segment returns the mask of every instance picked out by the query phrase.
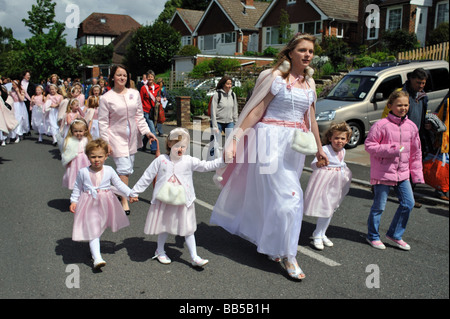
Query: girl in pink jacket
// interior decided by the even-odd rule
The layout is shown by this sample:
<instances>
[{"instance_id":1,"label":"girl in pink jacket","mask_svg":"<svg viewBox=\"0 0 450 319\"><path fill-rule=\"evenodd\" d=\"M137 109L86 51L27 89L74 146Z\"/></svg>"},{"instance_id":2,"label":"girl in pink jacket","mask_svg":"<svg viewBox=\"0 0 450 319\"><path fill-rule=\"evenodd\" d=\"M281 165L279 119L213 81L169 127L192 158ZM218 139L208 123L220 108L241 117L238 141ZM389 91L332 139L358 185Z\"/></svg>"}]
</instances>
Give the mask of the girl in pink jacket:
<instances>
[{"instance_id":1,"label":"girl in pink jacket","mask_svg":"<svg viewBox=\"0 0 450 319\"><path fill-rule=\"evenodd\" d=\"M409 97L406 91L396 91L391 94L387 104L390 111L389 116L372 125L365 143L365 149L370 154L371 168L371 182L374 193L374 201L369 214L367 242L373 247L379 249L385 249L385 245L380 241L379 228L381 217L385 207L390 187L393 186L399 201L399 205L385 237L397 247L404 250L409 250L410 246L402 239L410 214L414 206L414 200L410 177L413 183L424 183L422 164L421 146L417 126L406 117L409 107Z\"/></svg>"}]
</instances>

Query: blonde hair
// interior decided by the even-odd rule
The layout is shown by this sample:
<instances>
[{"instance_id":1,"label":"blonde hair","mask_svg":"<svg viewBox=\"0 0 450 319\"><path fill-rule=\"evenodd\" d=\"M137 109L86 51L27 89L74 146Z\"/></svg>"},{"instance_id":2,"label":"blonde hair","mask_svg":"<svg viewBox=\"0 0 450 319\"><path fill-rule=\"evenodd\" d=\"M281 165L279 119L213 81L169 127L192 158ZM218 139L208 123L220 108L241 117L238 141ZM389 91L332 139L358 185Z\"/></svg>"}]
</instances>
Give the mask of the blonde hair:
<instances>
[{"instance_id":1,"label":"blonde hair","mask_svg":"<svg viewBox=\"0 0 450 319\"><path fill-rule=\"evenodd\" d=\"M342 123L332 123L328 129L324 134L322 140L322 144L325 145L330 144L330 140L333 135L335 132L339 132L346 133L347 135L347 141L349 140L352 134L352 130L349 125L345 122L340 122Z\"/></svg>"},{"instance_id":2,"label":"blonde hair","mask_svg":"<svg viewBox=\"0 0 450 319\"><path fill-rule=\"evenodd\" d=\"M64 148L66 145L69 138L73 137L73 133L72 131L73 127L80 124L84 126L85 128L85 132L84 136L87 137L89 142L92 140L92 137L89 131L88 125L85 119L81 118L77 118L71 123L64 143Z\"/></svg>"},{"instance_id":3,"label":"blonde hair","mask_svg":"<svg viewBox=\"0 0 450 319\"><path fill-rule=\"evenodd\" d=\"M79 100L75 98L71 98L69 101L68 105L67 103L66 113L70 113L71 111L71 106L76 102L78 102L79 105Z\"/></svg>"},{"instance_id":4,"label":"blonde hair","mask_svg":"<svg viewBox=\"0 0 450 319\"><path fill-rule=\"evenodd\" d=\"M316 37L310 34L306 33L301 33L299 32L293 37L283 49L279 52L277 61L273 68L274 70L279 69L282 73L282 78L287 78L291 70L292 66L292 62L290 56L289 58L289 53L295 49L298 44L303 40L310 41L315 44L316 40ZM311 78L314 71L312 67L309 66L305 68L304 73L305 79L307 75Z\"/></svg>"},{"instance_id":5,"label":"blonde hair","mask_svg":"<svg viewBox=\"0 0 450 319\"><path fill-rule=\"evenodd\" d=\"M409 93L405 91L401 90L397 90L393 92L392 92L389 97L387 103L387 105L392 105L396 99L403 97L405 97L409 99Z\"/></svg>"},{"instance_id":6,"label":"blonde hair","mask_svg":"<svg viewBox=\"0 0 450 319\"><path fill-rule=\"evenodd\" d=\"M108 154L108 143L102 139L100 137L99 139L93 140L88 143L85 148L85 153L88 157L92 152L93 150L99 148L106 152L104 153L107 154Z\"/></svg>"}]
</instances>

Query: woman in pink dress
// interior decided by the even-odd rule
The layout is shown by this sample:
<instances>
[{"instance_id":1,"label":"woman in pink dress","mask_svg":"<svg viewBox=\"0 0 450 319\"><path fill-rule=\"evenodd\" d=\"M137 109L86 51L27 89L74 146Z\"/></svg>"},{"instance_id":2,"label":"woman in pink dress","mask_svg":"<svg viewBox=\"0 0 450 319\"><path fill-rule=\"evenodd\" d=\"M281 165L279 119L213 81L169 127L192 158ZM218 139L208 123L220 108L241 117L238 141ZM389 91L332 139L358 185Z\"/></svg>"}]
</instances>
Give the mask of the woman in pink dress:
<instances>
[{"instance_id":1,"label":"woman in pink dress","mask_svg":"<svg viewBox=\"0 0 450 319\"><path fill-rule=\"evenodd\" d=\"M103 165L107 158L108 144L100 139L89 142L86 148L86 153L89 159L90 166L84 168L79 171L70 200L71 200L70 211L75 214L73 227L72 240L77 241L89 241L89 245L93 260L94 269L98 269L106 265L100 253L100 237L108 227L114 232L129 225L129 221L120 203L114 194L111 189L111 183L125 196L129 196L131 190L122 182L112 167Z\"/></svg>"},{"instance_id":2,"label":"woman in pink dress","mask_svg":"<svg viewBox=\"0 0 450 319\"><path fill-rule=\"evenodd\" d=\"M109 151L108 155L112 157L116 165L116 171L123 182L128 186L129 177L133 172L134 158L138 148L142 147L142 142L141 135L146 135L151 142L157 138L151 132L144 118L142 104L139 92L137 90L130 88L130 74L124 65L114 65L111 70L109 82L112 89L102 96L99 103L98 120L100 137L109 144ZM122 204L128 215L130 213L128 201L122 197Z\"/></svg>"}]
</instances>

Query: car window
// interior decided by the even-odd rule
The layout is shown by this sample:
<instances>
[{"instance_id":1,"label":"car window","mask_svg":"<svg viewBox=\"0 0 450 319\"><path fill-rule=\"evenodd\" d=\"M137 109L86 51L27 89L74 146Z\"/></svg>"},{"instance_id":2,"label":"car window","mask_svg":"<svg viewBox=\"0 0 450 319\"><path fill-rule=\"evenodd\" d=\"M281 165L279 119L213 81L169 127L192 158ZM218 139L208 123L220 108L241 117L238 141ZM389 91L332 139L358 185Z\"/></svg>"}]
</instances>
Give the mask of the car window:
<instances>
[{"instance_id":1,"label":"car window","mask_svg":"<svg viewBox=\"0 0 450 319\"><path fill-rule=\"evenodd\" d=\"M365 98L375 82L377 78L372 76L350 75L346 75L332 90L326 98L327 99L340 100L355 101L359 101Z\"/></svg>"},{"instance_id":2,"label":"car window","mask_svg":"<svg viewBox=\"0 0 450 319\"><path fill-rule=\"evenodd\" d=\"M448 89L450 87L448 86L449 80L449 73L447 69L445 68L439 68L437 69L430 69L429 71L431 76L432 88L433 91Z\"/></svg>"},{"instance_id":3,"label":"car window","mask_svg":"<svg viewBox=\"0 0 450 319\"><path fill-rule=\"evenodd\" d=\"M383 80L381 84L378 87L376 91L376 95L377 93L381 93L383 94L383 98L384 100L388 99L389 96L395 89L402 88L403 84L402 85L402 80L400 75L394 75Z\"/></svg>"}]
</instances>

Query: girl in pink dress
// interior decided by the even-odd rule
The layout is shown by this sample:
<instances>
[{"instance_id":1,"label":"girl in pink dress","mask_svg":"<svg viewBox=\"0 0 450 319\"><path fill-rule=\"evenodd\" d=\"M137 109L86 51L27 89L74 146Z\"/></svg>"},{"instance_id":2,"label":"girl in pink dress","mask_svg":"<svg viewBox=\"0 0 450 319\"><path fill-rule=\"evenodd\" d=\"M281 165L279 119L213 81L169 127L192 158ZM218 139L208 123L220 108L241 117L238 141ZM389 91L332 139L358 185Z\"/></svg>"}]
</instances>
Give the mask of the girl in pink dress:
<instances>
[{"instance_id":1,"label":"girl in pink dress","mask_svg":"<svg viewBox=\"0 0 450 319\"><path fill-rule=\"evenodd\" d=\"M184 236L191 258L191 264L195 267L201 267L208 263L208 259L203 259L197 255L194 233L197 227L194 202L195 195L192 177L194 171L203 172L215 170L224 165L222 156L214 161L203 161L185 154L190 139L188 131L182 128L176 128L170 132L167 142L168 154L159 156L153 161L133 188L130 197L130 203L138 200L138 194L144 192L157 176L150 207L145 225L144 232L149 235L158 235L158 243L154 258L164 264L169 264L171 261L164 251L164 245L169 234ZM167 196L171 193L175 196Z\"/></svg>"},{"instance_id":2,"label":"girl in pink dress","mask_svg":"<svg viewBox=\"0 0 450 319\"><path fill-rule=\"evenodd\" d=\"M33 130L37 131L39 135L38 143L42 143L42 135L47 132L47 128L45 118L46 107L45 106L46 99L44 95L44 88L40 85L36 87L36 94L32 97L30 105L32 108L32 122L31 122Z\"/></svg>"},{"instance_id":3,"label":"girl in pink dress","mask_svg":"<svg viewBox=\"0 0 450 319\"><path fill-rule=\"evenodd\" d=\"M131 190L122 182L117 174L112 167L104 165L105 160L107 159L108 145L105 141L98 139L88 143L86 147L86 154L89 159L90 166L81 169L78 174L70 200L71 200L70 211L75 214L73 227L72 240L77 241L89 241L90 250L92 255L94 269L98 269L106 265L100 253L100 237L108 227L114 232L129 225L129 221L119 201L111 189L111 183L115 186L118 191L125 196L129 196Z\"/></svg>"},{"instance_id":4,"label":"girl in pink dress","mask_svg":"<svg viewBox=\"0 0 450 319\"><path fill-rule=\"evenodd\" d=\"M19 124L11 135L12 138L16 137L15 143L19 143L20 140L23 139L23 134L30 132L29 122L29 118L26 106L24 102L25 98L30 99L28 95L22 88L18 80L12 80L12 89L10 94L14 101L13 106L14 112L16 119L19 123Z\"/></svg>"},{"instance_id":5,"label":"girl in pink dress","mask_svg":"<svg viewBox=\"0 0 450 319\"><path fill-rule=\"evenodd\" d=\"M329 164L326 166L323 160L318 161L316 157L311 164L313 172L309 180L305 195L304 215L318 217L316 227L312 237L314 247L319 250L323 250L325 246L330 247L334 245L327 237L325 233L330 223L333 214L339 206L348 192L350 187L352 176L351 172L344 162L345 152L344 148L353 133L351 129L345 122L337 124L332 124L323 137L323 148L329 160Z\"/></svg>"},{"instance_id":6,"label":"girl in pink dress","mask_svg":"<svg viewBox=\"0 0 450 319\"><path fill-rule=\"evenodd\" d=\"M90 95L87 101L87 107L84 118L85 118L89 126L89 130L93 138L96 139L100 137L99 133L98 118L98 111L101 87L98 85L94 85L90 91Z\"/></svg>"},{"instance_id":7,"label":"girl in pink dress","mask_svg":"<svg viewBox=\"0 0 450 319\"><path fill-rule=\"evenodd\" d=\"M49 94L47 95L47 99L45 104L46 110L46 121L48 129L48 133L52 134L53 140L53 145L56 146L57 144L59 132L58 117L59 110L60 104L63 100L63 96L58 93L58 88L55 84L50 84L49 89Z\"/></svg>"},{"instance_id":8,"label":"girl in pink dress","mask_svg":"<svg viewBox=\"0 0 450 319\"><path fill-rule=\"evenodd\" d=\"M83 119L75 119L70 126L67 136L64 141L61 155L62 159L62 163L65 168L65 172L63 178L62 186L69 189L73 189L78 172L81 168L89 166L89 160L85 153L85 147L92 139L92 138L88 130L87 122Z\"/></svg>"},{"instance_id":9,"label":"girl in pink dress","mask_svg":"<svg viewBox=\"0 0 450 319\"><path fill-rule=\"evenodd\" d=\"M75 119L85 118L84 117L85 113L81 110L80 106L79 101L80 100L72 98L67 105L66 113L64 118L60 125L60 132L61 136L65 139L67 136L69 129L70 126Z\"/></svg>"}]
</instances>

